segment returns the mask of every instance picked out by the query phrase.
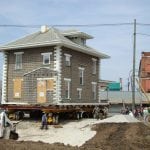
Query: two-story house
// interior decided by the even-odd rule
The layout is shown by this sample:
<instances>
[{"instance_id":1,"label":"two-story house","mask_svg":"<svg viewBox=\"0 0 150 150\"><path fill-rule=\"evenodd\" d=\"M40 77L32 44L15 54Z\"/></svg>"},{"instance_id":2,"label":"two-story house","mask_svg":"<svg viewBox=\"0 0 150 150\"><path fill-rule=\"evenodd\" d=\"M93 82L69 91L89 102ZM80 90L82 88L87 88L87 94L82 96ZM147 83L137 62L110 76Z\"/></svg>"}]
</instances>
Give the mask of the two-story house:
<instances>
[{"instance_id":1,"label":"two-story house","mask_svg":"<svg viewBox=\"0 0 150 150\"><path fill-rule=\"evenodd\" d=\"M48 104L71 103L94 103L98 102L98 89L99 73L100 63L101 59L109 58L109 56L99 52L92 48L86 45L86 40L94 38L93 37L83 32L76 30L71 30L61 31L55 28L49 28L46 26L42 26L41 31L31 34L12 42L0 47L0 51L2 51L4 56L3 76L2 91L2 103L9 102L17 103L42 104Z\"/></svg>"}]
</instances>

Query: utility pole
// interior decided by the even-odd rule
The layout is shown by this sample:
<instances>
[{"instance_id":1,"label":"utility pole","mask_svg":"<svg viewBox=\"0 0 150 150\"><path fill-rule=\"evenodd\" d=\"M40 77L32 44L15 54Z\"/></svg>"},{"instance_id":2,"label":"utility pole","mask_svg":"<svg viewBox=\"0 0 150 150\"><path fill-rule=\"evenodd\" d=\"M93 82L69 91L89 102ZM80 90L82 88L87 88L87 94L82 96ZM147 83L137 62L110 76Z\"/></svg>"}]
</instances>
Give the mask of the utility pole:
<instances>
[{"instance_id":1,"label":"utility pole","mask_svg":"<svg viewBox=\"0 0 150 150\"><path fill-rule=\"evenodd\" d=\"M132 85L132 110L136 109L135 108L135 73L136 59L136 19L134 19L134 38L133 51L133 67L132 80L133 84Z\"/></svg>"}]
</instances>

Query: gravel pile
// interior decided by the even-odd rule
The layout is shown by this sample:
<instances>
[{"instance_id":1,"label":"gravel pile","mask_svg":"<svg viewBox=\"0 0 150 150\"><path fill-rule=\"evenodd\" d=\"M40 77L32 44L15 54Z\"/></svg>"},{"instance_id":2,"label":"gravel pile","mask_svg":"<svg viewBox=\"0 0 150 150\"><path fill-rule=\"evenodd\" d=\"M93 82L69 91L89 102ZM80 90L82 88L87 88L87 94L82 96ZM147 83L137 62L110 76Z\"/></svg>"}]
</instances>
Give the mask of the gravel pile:
<instances>
[{"instance_id":1,"label":"gravel pile","mask_svg":"<svg viewBox=\"0 0 150 150\"><path fill-rule=\"evenodd\" d=\"M112 117L106 119L100 120L97 122L95 123L124 123L122 122L131 123L140 122L140 121L133 117L129 115L123 115L119 114L121 115L116 115Z\"/></svg>"}]
</instances>

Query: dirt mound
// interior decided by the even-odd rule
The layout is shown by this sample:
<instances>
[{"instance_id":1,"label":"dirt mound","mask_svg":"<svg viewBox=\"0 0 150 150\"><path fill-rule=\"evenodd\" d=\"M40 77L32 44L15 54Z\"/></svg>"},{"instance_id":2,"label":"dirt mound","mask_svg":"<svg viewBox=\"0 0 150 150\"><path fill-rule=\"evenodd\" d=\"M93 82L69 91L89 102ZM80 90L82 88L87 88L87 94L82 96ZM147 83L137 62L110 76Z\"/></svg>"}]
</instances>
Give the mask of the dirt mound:
<instances>
[{"instance_id":1,"label":"dirt mound","mask_svg":"<svg viewBox=\"0 0 150 150\"><path fill-rule=\"evenodd\" d=\"M143 149L145 150L149 150L150 146L150 128L141 123L103 123L95 125L94 124L93 130L97 130L97 134L90 140L80 147L73 147L68 145L66 146L63 144L56 143L54 144L47 144L40 142L33 142L29 141L25 142L9 140L0 140L0 150L42 150L40 149L47 150L120 150L118 149L125 150L139 150Z\"/></svg>"}]
</instances>

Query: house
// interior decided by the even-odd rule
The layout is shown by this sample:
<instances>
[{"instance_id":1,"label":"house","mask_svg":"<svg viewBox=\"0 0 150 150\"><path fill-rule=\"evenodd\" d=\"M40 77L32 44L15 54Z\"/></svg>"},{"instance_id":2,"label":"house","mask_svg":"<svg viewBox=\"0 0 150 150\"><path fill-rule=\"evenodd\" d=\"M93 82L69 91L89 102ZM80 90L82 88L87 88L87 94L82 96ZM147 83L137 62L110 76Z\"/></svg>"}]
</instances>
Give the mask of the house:
<instances>
[{"instance_id":1,"label":"house","mask_svg":"<svg viewBox=\"0 0 150 150\"><path fill-rule=\"evenodd\" d=\"M109 58L109 56L99 52L92 48L86 45L86 40L94 38L92 36L80 31L76 30L71 30L61 31L55 28L49 28L46 26L42 26L40 31L26 36L13 42L7 44L1 47L0 49L3 53L4 57L3 76L2 93L2 102L24 103L33 104L48 104L71 103L94 103L98 102L98 92L99 70L99 66L101 59Z\"/></svg>"},{"instance_id":2,"label":"house","mask_svg":"<svg viewBox=\"0 0 150 150\"><path fill-rule=\"evenodd\" d=\"M144 89L144 92L149 93L150 93L150 52L142 52L142 55L140 63L139 72L139 77L142 88L141 90L143 91Z\"/></svg>"}]
</instances>

